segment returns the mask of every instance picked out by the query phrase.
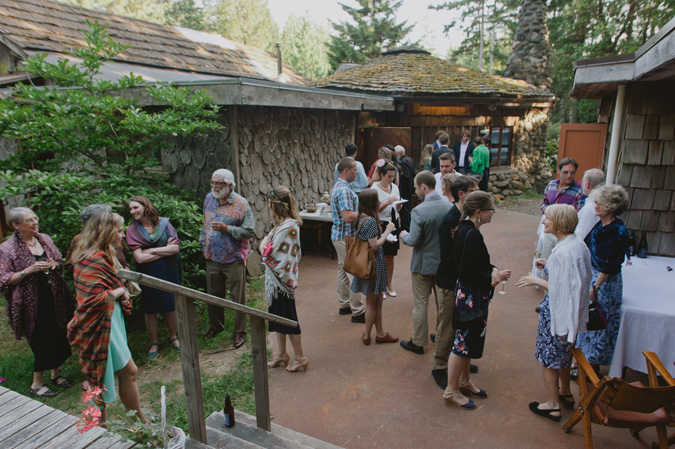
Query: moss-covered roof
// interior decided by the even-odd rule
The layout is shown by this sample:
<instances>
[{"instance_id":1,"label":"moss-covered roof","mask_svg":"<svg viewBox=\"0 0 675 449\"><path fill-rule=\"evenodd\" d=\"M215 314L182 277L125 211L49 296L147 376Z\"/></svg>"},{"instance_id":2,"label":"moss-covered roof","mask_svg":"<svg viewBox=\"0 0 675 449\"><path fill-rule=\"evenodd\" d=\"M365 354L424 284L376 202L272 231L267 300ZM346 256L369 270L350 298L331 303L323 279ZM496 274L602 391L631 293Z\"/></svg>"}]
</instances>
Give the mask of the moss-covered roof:
<instances>
[{"instance_id":1,"label":"moss-covered roof","mask_svg":"<svg viewBox=\"0 0 675 449\"><path fill-rule=\"evenodd\" d=\"M227 40L219 36L176 27L151 23L47 0L0 0L0 40L4 39L24 50L57 53L65 53L86 45L84 31L88 29L83 20L96 21L106 26L109 35L115 40L130 47L115 57L114 61L160 68L231 77L242 77L271 80L277 80L277 58L266 51ZM287 83L305 85L306 78L288 66L284 65L284 73Z\"/></svg>"},{"instance_id":2,"label":"moss-covered roof","mask_svg":"<svg viewBox=\"0 0 675 449\"><path fill-rule=\"evenodd\" d=\"M424 51L404 49L387 52L380 57L353 68L336 73L310 83L314 87L345 89L367 92L374 92L406 96L406 95L443 94L451 95L464 94L487 96L552 96L549 92L543 91L534 86L522 81L486 73L459 65L453 62L435 57Z\"/></svg>"}]
</instances>

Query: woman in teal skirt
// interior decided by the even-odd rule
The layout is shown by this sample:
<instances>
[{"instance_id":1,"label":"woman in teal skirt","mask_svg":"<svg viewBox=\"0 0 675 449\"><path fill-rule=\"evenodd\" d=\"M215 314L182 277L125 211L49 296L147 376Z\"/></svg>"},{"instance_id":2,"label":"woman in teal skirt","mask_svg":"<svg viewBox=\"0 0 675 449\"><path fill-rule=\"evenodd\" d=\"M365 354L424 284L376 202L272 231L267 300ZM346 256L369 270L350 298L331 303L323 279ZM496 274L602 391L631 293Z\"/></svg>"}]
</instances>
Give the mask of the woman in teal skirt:
<instances>
[{"instance_id":1,"label":"woman in teal skirt","mask_svg":"<svg viewBox=\"0 0 675 449\"><path fill-rule=\"evenodd\" d=\"M90 219L80 235L78 246L72 256L77 303L77 308L73 317L68 326L68 337L72 346L78 349L83 370L91 387L100 387L103 391L102 399L98 398L97 405L102 408L101 422L105 422L106 416L105 405L114 401L117 395L115 389L115 376L119 381L119 395L127 410L135 410L140 421L148 422L140 409L140 401L136 380L138 370L132 358L127 344L125 324L122 315L122 311L129 313L131 309L131 302L129 294L123 282L116 274L121 267L116 257L114 247L119 246L124 235L123 220L121 216L110 212L101 212Z\"/></svg>"}]
</instances>

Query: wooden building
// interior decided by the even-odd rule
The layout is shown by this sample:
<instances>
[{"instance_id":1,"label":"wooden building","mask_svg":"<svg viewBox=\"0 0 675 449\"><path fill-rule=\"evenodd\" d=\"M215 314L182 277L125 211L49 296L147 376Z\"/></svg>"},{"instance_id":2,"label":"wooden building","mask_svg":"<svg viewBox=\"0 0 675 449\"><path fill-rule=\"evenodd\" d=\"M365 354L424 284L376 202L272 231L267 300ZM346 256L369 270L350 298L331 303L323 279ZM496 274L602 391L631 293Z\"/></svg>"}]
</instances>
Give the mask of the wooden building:
<instances>
[{"instance_id":1,"label":"wooden building","mask_svg":"<svg viewBox=\"0 0 675 449\"><path fill-rule=\"evenodd\" d=\"M608 131L603 158L603 167L607 173L607 182L622 185L627 189L631 199L629 209L623 218L627 227L640 233L646 232L650 254L675 256L675 102L675 18L635 53L577 61L573 88L571 96L575 98L598 98L598 122L608 124Z\"/></svg>"},{"instance_id":2,"label":"wooden building","mask_svg":"<svg viewBox=\"0 0 675 449\"><path fill-rule=\"evenodd\" d=\"M326 89L392 96L395 110L378 112L364 111L360 114L358 124L363 163L367 165L377 158L377 150L383 143L402 144L417 163L424 144L432 143L437 130L445 130L451 137L450 147L460 139L463 131L468 129L472 136L488 135L492 138L491 159L491 187L493 193L505 195L518 194L525 187L542 186L549 181L551 174L543 160L549 109L555 100L553 93L522 81L481 72L432 56L429 52L413 48L402 48L384 52L380 57L338 72L309 84Z\"/></svg>"}]
</instances>

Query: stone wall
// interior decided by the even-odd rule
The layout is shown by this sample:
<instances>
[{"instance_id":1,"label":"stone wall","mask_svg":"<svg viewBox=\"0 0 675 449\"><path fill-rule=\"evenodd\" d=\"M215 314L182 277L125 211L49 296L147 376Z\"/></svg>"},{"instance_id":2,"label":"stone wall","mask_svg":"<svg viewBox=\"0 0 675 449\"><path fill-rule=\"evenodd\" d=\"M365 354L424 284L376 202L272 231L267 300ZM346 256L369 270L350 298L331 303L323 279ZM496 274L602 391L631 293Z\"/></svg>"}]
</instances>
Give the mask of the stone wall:
<instances>
[{"instance_id":1,"label":"stone wall","mask_svg":"<svg viewBox=\"0 0 675 449\"><path fill-rule=\"evenodd\" d=\"M261 273L260 256L257 252L258 243L272 227L272 216L267 204L267 196L270 189L280 185L288 186L294 194L301 209L308 203L318 202L322 192L331 190L333 183L333 169L344 153L344 145L354 140L356 113L313 109L300 109L265 107L231 107L221 113L220 121L224 129L204 139L176 139L168 145L163 154L163 167L170 175L172 180L178 187L197 190L203 198L210 189L209 183L212 172L219 168L228 168L234 172L238 183L235 190L249 201L256 220L255 237L252 242L252 251L247 265L250 275L257 276Z\"/></svg>"},{"instance_id":2,"label":"stone wall","mask_svg":"<svg viewBox=\"0 0 675 449\"><path fill-rule=\"evenodd\" d=\"M545 187L554 175L545 157L545 152L547 141L547 132L549 120L547 109L530 109L517 124L515 132L516 140L516 157L514 165L517 171L521 173L519 181L523 183L523 188L532 189L543 193ZM523 190L517 183L514 187L510 185L510 189Z\"/></svg>"},{"instance_id":3,"label":"stone wall","mask_svg":"<svg viewBox=\"0 0 675 449\"><path fill-rule=\"evenodd\" d=\"M548 37L547 18L547 9L545 0L522 0L519 7L518 25L504 75L516 79L520 79L546 90L551 90L552 82L549 72L548 64L550 55L550 49Z\"/></svg>"}]
</instances>

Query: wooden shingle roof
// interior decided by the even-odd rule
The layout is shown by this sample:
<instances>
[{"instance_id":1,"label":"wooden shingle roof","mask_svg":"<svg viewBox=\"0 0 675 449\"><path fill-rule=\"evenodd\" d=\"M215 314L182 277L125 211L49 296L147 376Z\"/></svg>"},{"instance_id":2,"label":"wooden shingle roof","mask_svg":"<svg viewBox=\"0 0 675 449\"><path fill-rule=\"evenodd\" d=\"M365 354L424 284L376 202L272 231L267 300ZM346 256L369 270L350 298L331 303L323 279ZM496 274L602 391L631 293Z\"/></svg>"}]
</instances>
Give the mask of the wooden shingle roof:
<instances>
[{"instance_id":1,"label":"wooden shingle roof","mask_svg":"<svg viewBox=\"0 0 675 449\"><path fill-rule=\"evenodd\" d=\"M437 95L468 95L495 96L551 96L551 94L523 81L485 73L459 65L453 62L435 57L423 50L403 49L383 53L380 57L368 61L358 66L328 76L310 83L311 86L318 87L345 89L374 93L379 92L397 96L409 96L430 94Z\"/></svg>"},{"instance_id":2,"label":"wooden shingle roof","mask_svg":"<svg viewBox=\"0 0 675 449\"><path fill-rule=\"evenodd\" d=\"M264 50L226 40L219 36L196 32L191 36L174 27L156 24L45 0L0 0L0 41L27 50L64 53L85 45L84 31L88 29L83 20L96 21L107 26L109 35L116 41L131 47L116 57L116 61L162 68L233 77L245 77L258 79L277 80L277 58ZM305 84L307 79L288 66L284 65L284 81L293 84Z\"/></svg>"}]
</instances>

